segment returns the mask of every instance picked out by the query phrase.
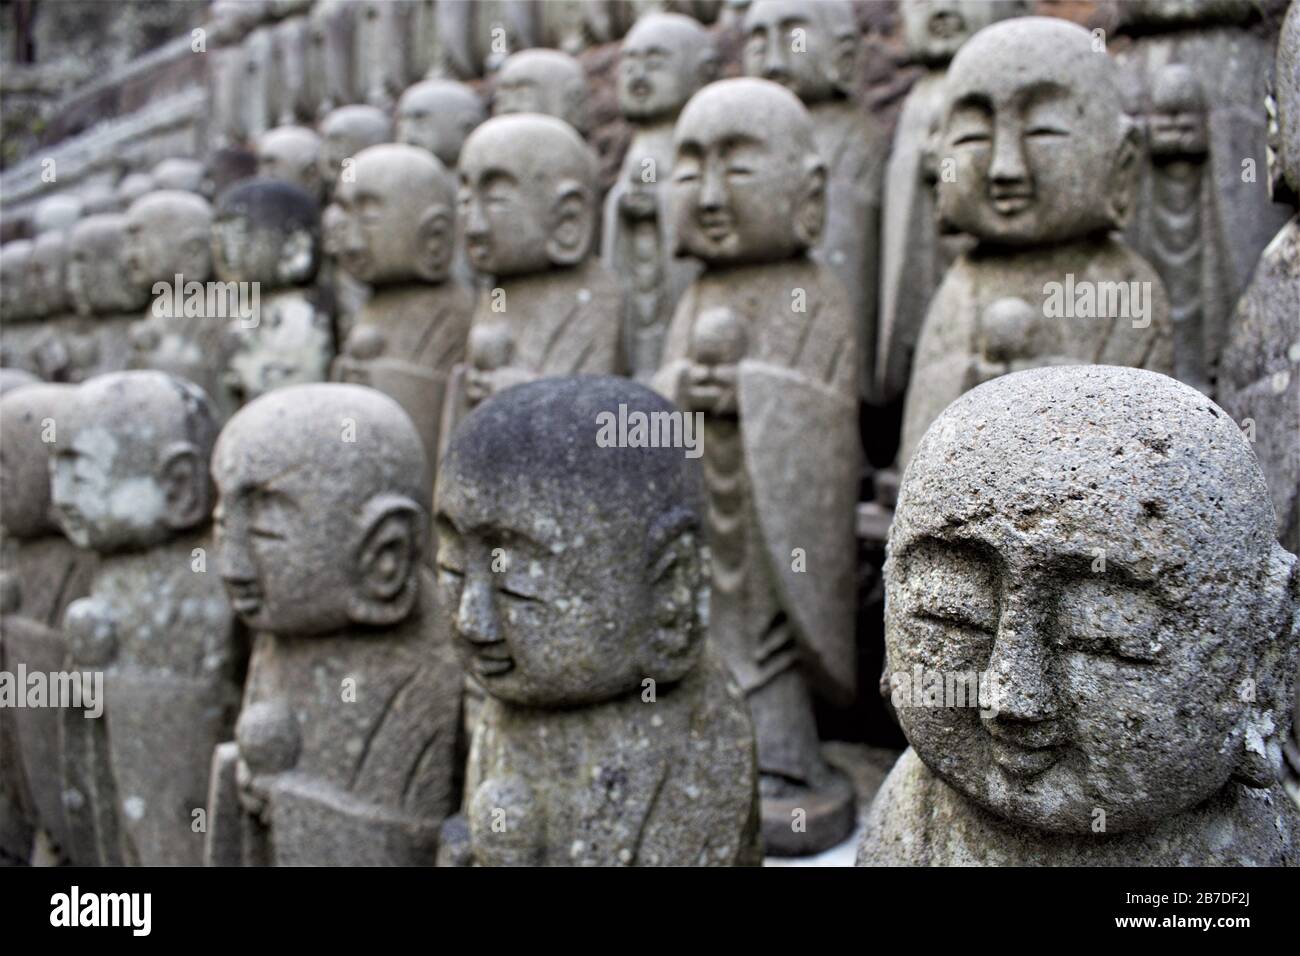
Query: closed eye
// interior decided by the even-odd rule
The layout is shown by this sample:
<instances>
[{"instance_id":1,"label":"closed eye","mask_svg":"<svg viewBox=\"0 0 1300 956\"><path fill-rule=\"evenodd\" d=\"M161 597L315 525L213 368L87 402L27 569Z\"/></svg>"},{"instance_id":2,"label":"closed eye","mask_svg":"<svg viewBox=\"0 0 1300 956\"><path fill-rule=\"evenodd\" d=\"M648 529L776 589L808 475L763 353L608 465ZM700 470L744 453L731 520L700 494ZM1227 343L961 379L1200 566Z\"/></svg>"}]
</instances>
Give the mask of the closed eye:
<instances>
[{"instance_id":1,"label":"closed eye","mask_svg":"<svg viewBox=\"0 0 1300 956\"><path fill-rule=\"evenodd\" d=\"M959 135L955 140L955 145L982 144L986 144L991 141L991 137L988 133L973 132Z\"/></svg>"}]
</instances>

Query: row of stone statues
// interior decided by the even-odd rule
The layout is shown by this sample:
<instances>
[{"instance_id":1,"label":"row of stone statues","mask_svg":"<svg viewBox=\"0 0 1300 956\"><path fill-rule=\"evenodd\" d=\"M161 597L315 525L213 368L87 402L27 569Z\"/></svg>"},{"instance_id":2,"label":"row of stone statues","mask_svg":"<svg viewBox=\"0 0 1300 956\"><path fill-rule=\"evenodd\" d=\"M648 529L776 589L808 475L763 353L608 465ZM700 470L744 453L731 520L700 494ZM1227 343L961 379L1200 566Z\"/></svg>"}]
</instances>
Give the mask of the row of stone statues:
<instances>
[{"instance_id":1,"label":"row of stone statues","mask_svg":"<svg viewBox=\"0 0 1300 956\"><path fill-rule=\"evenodd\" d=\"M624 110L641 124L602 217L596 157L544 50L512 54L528 68L485 120L455 84L426 80L397 98L398 144L377 105L335 108L320 126L272 128L257 141L258 178L229 185L208 204L201 167L113 212L75 219L51 200L32 244L3 250L7 353L58 384L21 383L5 400L5 669L104 671L105 719L48 710L2 716L6 854L24 858L32 841L77 862L347 863L743 863L832 847L855 825L853 788L821 755L813 702L856 695L854 512L885 350L876 351L876 223L885 146L848 97L856 28L840 7L759 0L745 12L745 79L716 80L708 32L685 16L647 15L626 36L619 81ZM993 690L988 708L895 707L911 745L871 809L862 862L1297 862L1297 816L1274 796L1297 666L1295 558L1277 545L1270 491L1284 543L1294 550L1297 444L1295 219L1268 246L1217 361L1183 366L1186 329L1222 328L1224 316L1117 237L1134 209L1172 201L1191 173L1181 166L1148 193L1118 68L1087 31L1059 20L1017 18L983 28L953 56L925 139L939 229L960 233L953 260L918 326L898 464L906 467L890 532L886 672L978 673ZM597 417L624 409L700 416L702 470L675 448L600 448ZM1300 186L1296 60L1299 13L1293 5L1278 46L1274 138L1277 193ZM1051 313L1043 297L1065 283L1132 290L1123 314ZM1197 129L1180 106L1155 134L1193 147ZM1187 71L1163 72L1171 103L1188 103ZM953 12L932 9L928 36L953 35ZM1224 408L1166 374L1207 390L1212 367ZM1185 210L1153 216L1163 243ZM474 734L463 781L457 741Z\"/></svg>"}]
</instances>

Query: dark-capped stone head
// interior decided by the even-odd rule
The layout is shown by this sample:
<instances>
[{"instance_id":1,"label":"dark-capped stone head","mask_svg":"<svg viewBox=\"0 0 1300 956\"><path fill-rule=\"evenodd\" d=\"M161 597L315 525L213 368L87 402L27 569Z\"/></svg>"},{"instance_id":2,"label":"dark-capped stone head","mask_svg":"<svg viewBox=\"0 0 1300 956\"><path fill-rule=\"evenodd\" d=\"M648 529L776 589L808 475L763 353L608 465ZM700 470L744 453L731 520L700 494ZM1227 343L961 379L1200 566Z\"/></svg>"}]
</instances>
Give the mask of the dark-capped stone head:
<instances>
[{"instance_id":1,"label":"dark-capped stone head","mask_svg":"<svg viewBox=\"0 0 1300 956\"><path fill-rule=\"evenodd\" d=\"M212 232L212 258L214 274L223 281L259 282L269 288L307 284L314 276L318 265L321 232L319 202L299 186L273 179L255 179L232 185L216 201Z\"/></svg>"}]
</instances>

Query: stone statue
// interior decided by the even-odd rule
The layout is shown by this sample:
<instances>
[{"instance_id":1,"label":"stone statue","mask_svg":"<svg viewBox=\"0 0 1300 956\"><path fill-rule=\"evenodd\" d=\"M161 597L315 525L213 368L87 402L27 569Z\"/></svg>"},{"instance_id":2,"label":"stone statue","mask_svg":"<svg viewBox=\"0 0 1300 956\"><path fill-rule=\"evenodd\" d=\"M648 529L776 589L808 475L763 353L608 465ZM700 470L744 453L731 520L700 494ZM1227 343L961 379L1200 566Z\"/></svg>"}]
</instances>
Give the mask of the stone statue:
<instances>
[{"instance_id":1,"label":"stone statue","mask_svg":"<svg viewBox=\"0 0 1300 956\"><path fill-rule=\"evenodd\" d=\"M376 107L361 105L351 105L336 108L324 117L320 124L319 177L327 196L333 195L345 161L368 147L389 142L392 136L392 125L384 112Z\"/></svg>"},{"instance_id":2,"label":"stone statue","mask_svg":"<svg viewBox=\"0 0 1300 956\"><path fill-rule=\"evenodd\" d=\"M462 361L473 307L470 293L450 277L455 241L455 182L440 162L426 151L407 145L387 144L368 148L354 157L354 179L340 182L336 200L344 218L340 265L352 276L371 285L374 291L345 340L332 374L334 380L369 385L391 396L410 415L421 438L431 465L436 462L443 401L452 367ZM427 488L423 502L428 505L432 489Z\"/></svg>"},{"instance_id":3,"label":"stone statue","mask_svg":"<svg viewBox=\"0 0 1300 956\"><path fill-rule=\"evenodd\" d=\"M1156 268L1169 292L1174 334L1175 375L1182 380L1213 395L1231 313L1266 245L1287 220L1285 209L1269 203L1261 160L1266 150L1266 121L1261 109L1272 55L1269 40L1252 28L1259 4L1204 0L1136 0L1119 5L1119 32L1130 42L1116 45L1119 80L1126 110L1138 120L1145 133L1139 185L1125 238Z\"/></svg>"},{"instance_id":4,"label":"stone statue","mask_svg":"<svg viewBox=\"0 0 1300 956\"><path fill-rule=\"evenodd\" d=\"M707 528L714 561L710 635L747 696L757 733L764 844L769 854L800 855L828 848L848 836L854 824L853 792L847 779L821 759L811 697L814 687L838 703L852 698L855 683L853 514L859 467L856 334L845 290L830 271L807 255L817 245L825 218L827 168L817 152L814 121L796 96L771 81L743 77L710 84L690 99L677 122L669 202L680 251L704 262L704 272L682 296L670 327L656 385L685 411L702 414L704 471L709 502Z\"/></svg>"},{"instance_id":5,"label":"stone statue","mask_svg":"<svg viewBox=\"0 0 1300 956\"><path fill-rule=\"evenodd\" d=\"M428 478L420 435L395 401L373 390L335 383L282 388L247 405L224 428L212 459L218 490L218 564L232 605L256 637L234 741L217 747L213 760L207 863L219 865L420 865L434 862L439 825L453 807L459 768L454 760L462 678L447 638L433 626L433 583L426 563Z\"/></svg>"},{"instance_id":6,"label":"stone statue","mask_svg":"<svg viewBox=\"0 0 1300 956\"><path fill-rule=\"evenodd\" d=\"M802 99L812 116L817 149L827 166L825 223L814 255L841 279L850 299L860 361L859 384L865 395L869 393L875 344L878 285L878 238L883 170L889 146L887 137L856 100L855 91L858 74L859 28L851 5L845 0L827 0L811 4L797 0L755 0L745 14L744 73L783 84Z\"/></svg>"},{"instance_id":7,"label":"stone statue","mask_svg":"<svg viewBox=\"0 0 1300 956\"><path fill-rule=\"evenodd\" d=\"M174 158L163 159L153 167L150 174L154 189L187 191L203 195L206 172L203 162L198 159Z\"/></svg>"},{"instance_id":8,"label":"stone statue","mask_svg":"<svg viewBox=\"0 0 1300 956\"><path fill-rule=\"evenodd\" d=\"M644 16L628 33L620 49L618 88L620 110L635 130L616 183L606 198L602 256L609 269L623 278L628 313L624 334L627 368L641 381L650 378L659 366L667 326L681 293L699 273L699 263L676 257L676 241L670 231L666 184L672 165L672 135L675 119L689 97L716 77L718 63L711 36L698 22L680 14L663 13Z\"/></svg>"},{"instance_id":9,"label":"stone statue","mask_svg":"<svg viewBox=\"0 0 1300 956\"><path fill-rule=\"evenodd\" d=\"M41 200L36 206L33 216L33 230L36 237L48 232L62 231L72 226L84 214L83 201L76 195L69 193L58 193Z\"/></svg>"},{"instance_id":10,"label":"stone statue","mask_svg":"<svg viewBox=\"0 0 1300 956\"><path fill-rule=\"evenodd\" d=\"M460 159L460 226L471 267L485 277L473 317L473 328L494 328L510 347L490 350L499 358L508 355L508 364L495 366L481 354L472 365L458 368L453 377L443 429L444 442L464 411L495 392L534 378L583 374L609 374L621 371L620 324L623 303L618 281L593 254L599 215L599 198L595 189L597 158L572 127L550 116L529 114L494 117L475 130L466 142Z\"/></svg>"},{"instance_id":11,"label":"stone statue","mask_svg":"<svg viewBox=\"0 0 1300 956\"><path fill-rule=\"evenodd\" d=\"M316 0L308 15L308 41L306 61L307 100L316 105L317 116L323 117L339 107L355 101L355 18L357 7L351 0Z\"/></svg>"},{"instance_id":12,"label":"stone statue","mask_svg":"<svg viewBox=\"0 0 1300 956\"><path fill-rule=\"evenodd\" d=\"M411 82L412 39L409 32L411 3L391 3L386 0L359 0L357 20L357 49L355 61L360 99L369 104L390 113L401 91Z\"/></svg>"},{"instance_id":13,"label":"stone statue","mask_svg":"<svg viewBox=\"0 0 1300 956\"><path fill-rule=\"evenodd\" d=\"M245 142L254 138L266 129L265 88L261 85L254 86L266 64L260 60L254 61L245 42L251 31L267 17L268 9L267 0L214 0L209 9L211 48L206 55L209 65L212 116L211 120L213 145L224 146ZM270 48L268 44L259 47L259 52ZM254 96L261 96L261 102L254 103Z\"/></svg>"},{"instance_id":14,"label":"stone statue","mask_svg":"<svg viewBox=\"0 0 1300 956\"><path fill-rule=\"evenodd\" d=\"M89 593L94 557L79 551L61 534L51 515L49 461L56 445L67 440L67 413L73 386L41 383L13 390L0 400L0 507L0 574L5 604L0 610L0 664L8 674L65 672L68 647L61 627L67 604ZM37 833L49 859L94 863L71 833L60 772L63 743L60 732L64 710L50 707L0 707L0 859L26 864L32 857ZM92 723L84 709L77 709L74 720Z\"/></svg>"},{"instance_id":15,"label":"stone statue","mask_svg":"<svg viewBox=\"0 0 1300 956\"><path fill-rule=\"evenodd\" d=\"M506 57L514 52L536 46L538 30L535 5L514 0L479 0L473 3L438 3L436 13L440 43L447 67L453 75L461 79L471 79L485 76L499 69Z\"/></svg>"},{"instance_id":16,"label":"stone statue","mask_svg":"<svg viewBox=\"0 0 1300 956\"><path fill-rule=\"evenodd\" d=\"M257 284L259 291L255 318L230 322L227 333L234 338L223 377L230 404L239 406L275 388L302 383L327 381L334 349L332 320L312 285L319 262L320 237L319 206L315 199L297 186L275 180L253 179L231 186L216 202L212 233L212 258L215 277L224 283Z\"/></svg>"},{"instance_id":17,"label":"stone statue","mask_svg":"<svg viewBox=\"0 0 1300 956\"><path fill-rule=\"evenodd\" d=\"M1204 395L1163 375L1128 367L1038 368L997 379L961 397L937 419L917 448L900 489L887 566L886 673L898 716L910 744L873 802L858 855L858 865L1295 865L1300 862L1300 817L1276 787L1300 654L1300 594L1296 558L1277 543L1267 490L1249 444L1231 419Z\"/></svg>"},{"instance_id":18,"label":"stone statue","mask_svg":"<svg viewBox=\"0 0 1300 956\"><path fill-rule=\"evenodd\" d=\"M258 139L256 147L258 176L293 183L319 199L323 194L324 182L320 170L323 145L321 138L313 130L299 126L286 126L269 130Z\"/></svg>"},{"instance_id":19,"label":"stone statue","mask_svg":"<svg viewBox=\"0 0 1300 956\"><path fill-rule=\"evenodd\" d=\"M584 136L587 131L587 93L585 72L581 64L570 55L553 49L530 49L511 54L504 62L496 76L492 98L492 115L499 116L520 113L540 113L563 120Z\"/></svg>"},{"instance_id":20,"label":"stone statue","mask_svg":"<svg viewBox=\"0 0 1300 956\"><path fill-rule=\"evenodd\" d=\"M59 440L52 469L52 498L59 525L75 546L97 553L100 559L89 594L68 606L64 621L72 669L104 672L103 721L81 721L87 725L67 747L66 786L86 791L95 819L116 818L123 862L142 865L196 865L202 861L203 832L192 825L205 806L211 749L228 737L237 708L246 651L214 569L208 569L212 499L208 462L219 425L207 397L192 384L156 371L130 371L101 375L78 386L67 421L59 421ZM93 802L106 792L116 795L112 808Z\"/></svg>"},{"instance_id":21,"label":"stone statue","mask_svg":"<svg viewBox=\"0 0 1300 956\"><path fill-rule=\"evenodd\" d=\"M476 92L464 84L450 80L432 79L414 84L403 93L397 105L396 116L396 141L422 148L432 153L449 170L456 169L465 139L486 117L486 111Z\"/></svg>"},{"instance_id":22,"label":"stone statue","mask_svg":"<svg viewBox=\"0 0 1300 956\"><path fill-rule=\"evenodd\" d=\"M1266 248L1234 316L1218 382L1222 405L1242 427L1248 428L1277 513L1280 540L1291 551L1300 553L1300 418L1300 272L1300 216L1293 216ZM1270 149L1270 177L1275 198L1290 198L1293 210L1300 191L1300 6L1292 3L1279 41L1275 73L1276 94L1271 98Z\"/></svg>"},{"instance_id":23,"label":"stone statue","mask_svg":"<svg viewBox=\"0 0 1300 956\"><path fill-rule=\"evenodd\" d=\"M211 206L204 198L188 192L156 191L133 203L126 215L123 261L127 280L154 296L144 319L131 328L132 353L131 368L163 371L197 384L214 403L219 422L224 420L234 408L221 382L232 342L228 332L230 323L238 317L239 301L226 294L210 297L206 294L211 272Z\"/></svg>"},{"instance_id":24,"label":"stone statue","mask_svg":"<svg viewBox=\"0 0 1300 956\"><path fill-rule=\"evenodd\" d=\"M473 737L464 793L464 825L443 828L461 836L459 845L447 839L440 862L486 865L760 865L761 859L752 725L739 688L705 639L708 584L704 521L706 505L698 470L681 448L617 446L598 437L603 416L676 416L671 405L642 386L617 378L573 377L531 383L494 397L468 416L452 440L437 483L438 613L464 664L488 695Z\"/></svg>"},{"instance_id":25,"label":"stone statue","mask_svg":"<svg viewBox=\"0 0 1300 956\"><path fill-rule=\"evenodd\" d=\"M82 340L70 343L69 348L77 368L70 380L79 381L94 375L127 369L132 359L130 331L149 299L148 290L127 278L123 259L127 221L124 214L91 215L77 223L68 234L67 291L77 315L81 317L78 330Z\"/></svg>"},{"instance_id":26,"label":"stone statue","mask_svg":"<svg viewBox=\"0 0 1300 956\"><path fill-rule=\"evenodd\" d=\"M940 234L934 202L934 188L937 172L928 144L941 119L944 77L951 58L971 35L998 20L1027 13L1029 4L1021 0L912 0L899 6L909 59L925 68L908 93L898 117L886 170L882 212L879 313L874 391L877 402L896 402L905 390L927 305L952 260L968 244L962 237Z\"/></svg>"},{"instance_id":27,"label":"stone statue","mask_svg":"<svg viewBox=\"0 0 1300 956\"><path fill-rule=\"evenodd\" d=\"M117 186L117 195L122 209L126 210L137 200L157 188L150 173L135 172L124 176Z\"/></svg>"},{"instance_id":28,"label":"stone statue","mask_svg":"<svg viewBox=\"0 0 1300 956\"><path fill-rule=\"evenodd\" d=\"M925 429L952 400L994 373L979 355L982 315L998 299L1020 298L1038 314L1034 351L1016 356L1021 362L1128 365L1172 373L1172 346L1165 288L1150 265L1109 233L1121 223L1131 197L1137 157L1136 138L1122 111L1109 57L1094 51L1089 31L1060 19L1028 17L995 23L973 36L954 57L946 81L947 99L938 147L952 174L938 177L938 211L946 226L974 237L975 246L955 260L931 302L919 339L905 408L899 466L905 466ZM1002 68L1005 63L1023 64L1013 72Z\"/></svg>"},{"instance_id":29,"label":"stone statue","mask_svg":"<svg viewBox=\"0 0 1300 956\"><path fill-rule=\"evenodd\" d=\"M275 57L274 93L276 110L273 118L276 124L282 126L316 119L316 104L311 101L312 86L308 80L308 50L311 39L310 23L305 9L292 11L274 11L281 17L271 29L271 39ZM310 6L308 2L298 7Z\"/></svg>"},{"instance_id":30,"label":"stone statue","mask_svg":"<svg viewBox=\"0 0 1300 956\"><path fill-rule=\"evenodd\" d=\"M31 240L17 239L5 243L0 249L0 342L0 365L37 371L31 359L31 347L40 334L40 326L32 323L37 316L27 284L33 244Z\"/></svg>"}]
</instances>

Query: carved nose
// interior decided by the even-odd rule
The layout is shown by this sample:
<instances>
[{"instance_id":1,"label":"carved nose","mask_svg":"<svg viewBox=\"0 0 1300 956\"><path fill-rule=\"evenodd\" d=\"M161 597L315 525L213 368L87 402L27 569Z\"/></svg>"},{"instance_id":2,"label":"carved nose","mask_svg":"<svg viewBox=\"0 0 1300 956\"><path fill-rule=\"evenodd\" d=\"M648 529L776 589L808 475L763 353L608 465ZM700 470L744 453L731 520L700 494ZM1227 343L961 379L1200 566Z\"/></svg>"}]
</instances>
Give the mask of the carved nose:
<instances>
[{"instance_id":1,"label":"carved nose","mask_svg":"<svg viewBox=\"0 0 1300 956\"><path fill-rule=\"evenodd\" d=\"M717 211L723 208L725 197L721 173L709 166L702 172L702 184L698 202L702 210L712 212Z\"/></svg>"},{"instance_id":2,"label":"carved nose","mask_svg":"<svg viewBox=\"0 0 1300 956\"><path fill-rule=\"evenodd\" d=\"M457 632L466 640L475 644L492 644L500 641L494 610L490 587L485 583L467 580L463 588L456 618Z\"/></svg>"},{"instance_id":3,"label":"carved nose","mask_svg":"<svg viewBox=\"0 0 1300 956\"><path fill-rule=\"evenodd\" d=\"M1005 601L988 667L990 684L990 709L1000 718L1029 722L1041 722L1056 718L1059 710L1052 674L1052 652L1032 609Z\"/></svg>"},{"instance_id":4,"label":"carved nose","mask_svg":"<svg viewBox=\"0 0 1300 956\"><path fill-rule=\"evenodd\" d=\"M998 131L995 135L994 156L989 172L990 179L997 185L1013 185L1023 183L1028 179L1028 171L1019 137Z\"/></svg>"}]
</instances>

